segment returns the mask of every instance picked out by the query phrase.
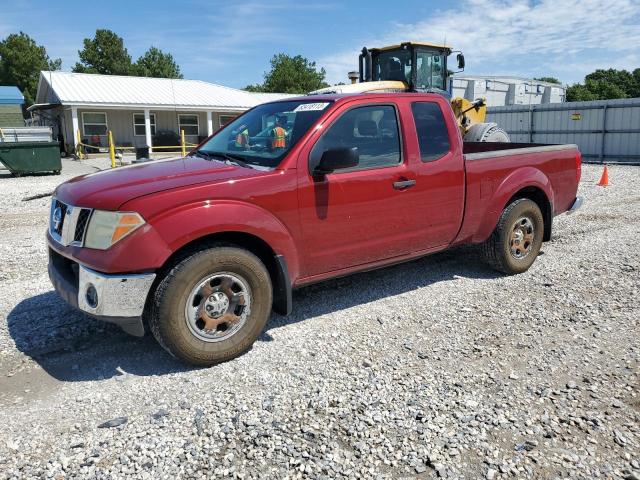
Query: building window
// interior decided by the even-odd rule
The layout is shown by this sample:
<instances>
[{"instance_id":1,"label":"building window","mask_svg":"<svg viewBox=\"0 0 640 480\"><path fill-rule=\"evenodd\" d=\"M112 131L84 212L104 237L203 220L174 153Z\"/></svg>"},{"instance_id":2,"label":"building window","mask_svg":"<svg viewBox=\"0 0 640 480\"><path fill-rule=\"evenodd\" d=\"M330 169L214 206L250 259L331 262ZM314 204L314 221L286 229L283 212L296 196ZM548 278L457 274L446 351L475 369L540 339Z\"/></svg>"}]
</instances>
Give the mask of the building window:
<instances>
[{"instance_id":1,"label":"building window","mask_svg":"<svg viewBox=\"0 0 640 480\"><path fill-rule=\"evenodd\" d=\"M179 130L184 130L185 135L190 136L199 136L199 119L198 115L184 115L180 114L179 117Z\"/></svg>"},{"instance_id":2,"label":"building window","mask_svg":"<svg viewBox=\"0 0 640 480\"><path fill-rule=\"evenodd\" d=\"M143 113L133 113L134 135L136 136L145 136L145 117ZM154 113L150 113L150 125L151 135L155 137L156 131L156 117Z\"/></svg>"},{"instance_id":3,"label":"building window","mask_svg":"<svg viewBox=\"0 0 640 480\"><path fill-rule=\"evenodd\" d=\"M82 112L83 134L85 136L92 136L96 135L101 136L106 136L108 131L107 118L106 113L86 112Z\"/></svg>"},{"instance_id":4,"label":"building window","mask_svg":"<svg viewBox=\"0 0 640 480\"><path fill-rule=\"evenodd\" d=\"M219 118L220 127L222 127L234 120L236 117L237 116L227 115L220 115Z\"/></svg>"}]
</instances>

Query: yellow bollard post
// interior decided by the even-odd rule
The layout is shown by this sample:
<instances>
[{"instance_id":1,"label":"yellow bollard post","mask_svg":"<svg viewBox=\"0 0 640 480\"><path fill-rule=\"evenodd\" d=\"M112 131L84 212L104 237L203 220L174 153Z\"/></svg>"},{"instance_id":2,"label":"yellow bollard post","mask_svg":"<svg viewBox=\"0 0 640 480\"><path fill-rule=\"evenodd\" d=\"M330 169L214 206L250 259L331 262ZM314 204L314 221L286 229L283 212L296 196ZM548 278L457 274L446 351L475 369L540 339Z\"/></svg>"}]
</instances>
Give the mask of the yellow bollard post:
<instances>
[{"instance_id":1,"label":"yellow bollard post","mask_svg":"<svg viewBox=\"0 0 640 480\"><path fill-rule=\"evenodd\" d=\"M77 136L76 153L79 159L83 159L83 156L81 144L81 136L79 128L77 131Z\"/></svg>"},{"instance_id":2,"label":"yellow bollard post","mask_svg":"<svg viewBox=\"0 0 640 480\"><path fill-rule=\"evenodd\" d=\"M111 168L115 168L116 166L115 154L115 150L112 133L110 130L108 134L109 148L109 153L111 161Z\"/></svg>"},{"instance_id":3,"label":"yellow bollard post","mask_svg":"<svg viewBox=\"0 0 640 480\"><path fill-rule=\"evenodd\" d=\"M186 150L185 137L184 130L181 130L181 145L182 157L186 157Z\"/></svg>"}]
</instances>

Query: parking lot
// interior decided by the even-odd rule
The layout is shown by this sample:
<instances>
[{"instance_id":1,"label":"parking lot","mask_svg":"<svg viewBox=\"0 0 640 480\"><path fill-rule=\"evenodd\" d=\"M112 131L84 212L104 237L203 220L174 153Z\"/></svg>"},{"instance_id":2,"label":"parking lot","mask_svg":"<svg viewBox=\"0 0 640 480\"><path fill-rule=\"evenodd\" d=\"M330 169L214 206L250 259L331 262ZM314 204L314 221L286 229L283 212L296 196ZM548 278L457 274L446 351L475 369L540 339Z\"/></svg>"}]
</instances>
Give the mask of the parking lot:
<instances>
[{"instance_id":1,"label":"parking lot","mask_svg":"<svg viewBox=\"0 0 640 480\"><path fill-rule=\"evenodd\" d=\"M603 167L584 164L580 192L586 203L575 215L555 218L553 242L544 244L542 253L529 272L513 277L500 276L481 263L475 248L454 250L402 265L309 286L294 293L294 312L289 318L273 314L262 337L248 353L233 361L207 369L188 368L169 357L150 336L137 339L70 309L52 290L47 274L46 230L50 198L23 199L49 193L63 180L107 166L97 159L85 164L65 159L61 175L12 178L0 170L0 440L0 478L183 478L235 476L239 478L353 477L366 478L640 478L640 305L638 301L640 281L640 166L609 166L610 188L596 186Z\"/></svg>"}]
</instances>

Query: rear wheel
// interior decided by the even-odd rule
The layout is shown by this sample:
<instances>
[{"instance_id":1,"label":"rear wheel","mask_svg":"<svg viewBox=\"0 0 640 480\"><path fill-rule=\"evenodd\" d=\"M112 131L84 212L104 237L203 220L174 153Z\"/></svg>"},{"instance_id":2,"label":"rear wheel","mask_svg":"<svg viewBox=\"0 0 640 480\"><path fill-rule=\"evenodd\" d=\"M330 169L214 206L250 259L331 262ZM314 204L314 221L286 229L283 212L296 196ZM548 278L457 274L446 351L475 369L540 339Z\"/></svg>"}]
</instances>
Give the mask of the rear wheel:
<instances>
[{"instance_id":1,"label":"rear wheel","mask_svg":"<svg viewBox=\"0 0 640 480\"><path fill-rule=\"evenodd\" d=\"M521 273L529 269L539 253L542 244L544 229L544 221L540 209L536 203L528 199L518 199L507 206L501 215L495 230L482 247L484 257L491 267L499 271L509 274Z\"/></svg>"},{"instance_id":2,"label":"rear wheel","mask_svg":"<svg viewBox=\"0 0 640 480\"><path fill-rule=\"evenodd\" d=\"M194 252L175 265L160 282L155 292L149 320L151 330L158 341L169 353L184 361L195 365L206 366L232 359L249 349L262 331L270 314L272 302L272 287L269 275L264 265L255 255L243 249L231 246L218 246Z\"/></svg>"}]
</instances>

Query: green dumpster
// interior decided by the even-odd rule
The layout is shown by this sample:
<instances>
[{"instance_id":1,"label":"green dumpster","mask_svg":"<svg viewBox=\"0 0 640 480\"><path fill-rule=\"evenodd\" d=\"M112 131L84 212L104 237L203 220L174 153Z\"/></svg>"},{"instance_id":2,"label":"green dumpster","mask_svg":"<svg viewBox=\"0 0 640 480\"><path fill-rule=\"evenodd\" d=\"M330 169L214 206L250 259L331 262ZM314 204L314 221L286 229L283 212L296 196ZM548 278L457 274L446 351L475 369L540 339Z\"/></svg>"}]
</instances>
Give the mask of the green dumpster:
<instances>
[{"instance_id":1,"label":"green dumpster","mask_svg":"<svg viewBox=\"0 0 640 480\"><path fill-rule=\"evenodd\" d=\"M61 163L59 142L0 142L0 162L13 174L17 176L28 173L51 172L59 174L62 167Z\"/></svg>"}]
</instances>

